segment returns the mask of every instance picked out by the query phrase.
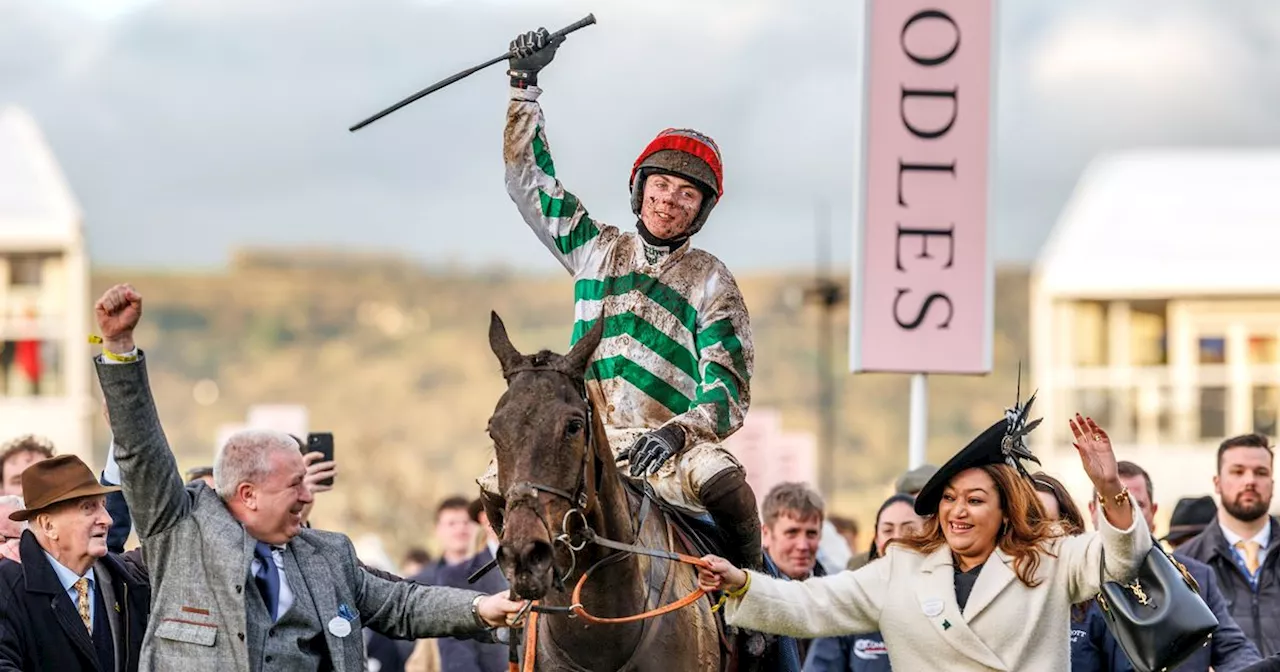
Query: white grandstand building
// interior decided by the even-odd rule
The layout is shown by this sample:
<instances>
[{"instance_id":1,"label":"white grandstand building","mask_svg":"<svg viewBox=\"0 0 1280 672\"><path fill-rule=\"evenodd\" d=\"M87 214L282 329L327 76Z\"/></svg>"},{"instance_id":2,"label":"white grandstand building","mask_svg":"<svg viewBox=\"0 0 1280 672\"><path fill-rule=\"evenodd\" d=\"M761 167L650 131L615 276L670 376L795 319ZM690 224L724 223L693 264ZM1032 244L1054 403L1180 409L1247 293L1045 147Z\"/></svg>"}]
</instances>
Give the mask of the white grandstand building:
<instances>
[{"instance_id":1,"label":"white grandstand building","mask_svg":"<svg viewBox=\"0 0 1280 672\"><path fill-rule=\"evenodd\" d=\"M53 154L33 119L18 107L0 108L0 443L25 432L49 436L60 454L77 454L94 465L90 425L98 411L90 391L90 310L88 266L81 211Z\"/></svg>"},{"instance_id":2,"label":"white grandstand building","mask_svg":"<svg viewBox=\"0 0 1280 672\"><path fill-rule=\"evenodd\" d=\"M1030 329L1033 382L1039 389L1036 415L1047 419L1031 445L1050 472L1062 477L1081 504L1091 492L1071 443L1067 417L1076 412L1090 415L1110 432L1119 457L1137 462L1151 473L1165 520L1179 497L1212 494L1216 449L1223 437L1256 431L1276 438L1280 381L1280 150L1170 150L1130 152L1099 159L1086 170L1034 267L1031 286Z\"/></svg>"}]
</instances>

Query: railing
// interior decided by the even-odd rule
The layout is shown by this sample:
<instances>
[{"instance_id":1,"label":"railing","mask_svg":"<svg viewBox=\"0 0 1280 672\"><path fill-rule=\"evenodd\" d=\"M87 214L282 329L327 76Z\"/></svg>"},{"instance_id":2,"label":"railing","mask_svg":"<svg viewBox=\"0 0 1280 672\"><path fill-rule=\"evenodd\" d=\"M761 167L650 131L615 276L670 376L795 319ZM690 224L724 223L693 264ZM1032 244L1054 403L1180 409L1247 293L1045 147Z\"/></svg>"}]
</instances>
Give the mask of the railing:
<instances>
[{"instance_id":1,"label":"railing","mask_svg":"<svg viewBox=\"0 0 1280 672\"><path fill-rule=\"evenodd\" d=\"M1222 364L1205 365L1201 364L1179 371L1171 366L1145 367L1097 367L1059 368L1054 370L1053 379L1057 387L1081 389L1101 389L1119 387L1162 387L1188 383L1194 387L1228 386L1232 384L1234 374L1232 365ZM1280 364L1250 364L1241 368L1250 382L1255 385L1280 384Z\"/></svg>"}]
</instances>

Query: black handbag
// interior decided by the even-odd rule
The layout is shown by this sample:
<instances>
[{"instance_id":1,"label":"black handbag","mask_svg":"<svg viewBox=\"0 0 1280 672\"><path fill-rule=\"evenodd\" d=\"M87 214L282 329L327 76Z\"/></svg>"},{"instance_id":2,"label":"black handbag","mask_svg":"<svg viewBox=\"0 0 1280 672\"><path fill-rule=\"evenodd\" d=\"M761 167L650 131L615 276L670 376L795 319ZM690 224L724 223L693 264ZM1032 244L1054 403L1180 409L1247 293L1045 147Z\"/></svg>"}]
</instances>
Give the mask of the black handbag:
<instances>
[{"instance_id":1,"label":"black handbag","mask_svg":"<svg viewBox=\"0 0 1280 672\"><path fill-rule=\"evenodd\" d=\"M1100 564L1100 593L1097 598L1109 630L1137 672L1162 672L1178 665L1203 646L1208 646L1218 626L1218 620L1199 594L1199 586L1183 565L1175 560L1153 539L1151 549L1141 563L1136 578L1126 583L1105 580Z\"/></svg>"}]
</instances>

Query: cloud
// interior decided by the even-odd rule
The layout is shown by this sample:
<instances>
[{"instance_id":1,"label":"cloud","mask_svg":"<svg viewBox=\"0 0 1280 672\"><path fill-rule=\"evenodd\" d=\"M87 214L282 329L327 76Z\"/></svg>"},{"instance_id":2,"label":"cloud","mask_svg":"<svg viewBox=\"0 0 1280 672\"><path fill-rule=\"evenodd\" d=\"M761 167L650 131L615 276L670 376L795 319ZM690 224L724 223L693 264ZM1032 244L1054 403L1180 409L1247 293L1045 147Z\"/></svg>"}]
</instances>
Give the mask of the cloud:
<instances>
[{"instance_id":1,"label":"cloud","mask_svg":"<svg viewBox=\"0 0 1280 672\"><path fill-rule=\"evenodd\" d=\"M736 268L809 264L815 254L812 208L819 199L832 206L837 261L848 259L855 168L862 5L834 0L723 0L592 3L569 1L320 0L156 0L105 20L77 15L64 4L0 0L0 92L32 111L48 135L86 211L90 250L100 264L219 264L231 246L244 242L355 245L399 249L429 261L504 262L544 271L558 268L525 230L501 184L500 139L506 88L500 65L464 80L353 135L346 127L441 77L502 52L515 33L542 25L552 30L594 11L600 24L575 33L542 77L550 140L566 181L600 219L630 228L627 176L636 154L658 129L692 125L714 135L725 153L727 194L700 240ZM1268 0L1208 5L1181 0L1139 6L1025 0L1003 3L997 173L997 257L1027 259L1034 253L1082 167L1097 152L1137 142L1274 141L1280 125L1271 112L1278 104L1280 17Z\"/></svg>"},{"instance_id":2,"label":"cloud","mask_svg":"<svg viewBox=\"0 0 1280 672\"><path fill-rule=\"evenodd\" d=\"M1032 91L1046 113L1057 110L1083 117L1093 131L1142 134L1157 137L1171 133L1194 132L1196 128L1230 120L1242 123L1256 121L1255 97L1251 94L1259 85L1280 91L1280 82L1260 82L1261 54L1241 38L1241 27L1211 7L1198 3L1191 5L1170 5L1163 11L1118 11L1114 6L1086 8L1060 22L1031 54L1030 72Z\"/></svg>"},{"instance_id":3,"label":"cloud","mask_svg":"<svg viewBox=\"0 0 1280 672\"><path fill-rule=\"evenodd\" d=\"M1280 123L1273 111L1280 100L1280 72L1277 67L1280 43L1280 4L1257 2L1207 4L1185 0L1112 4L1089 0L1064 6L1052 20L1028 29L1021 54L1007 54L1001 72L999 109L997 227L1006 245L1038 251L1086 165L1100 153L1140 147L1213 145L1252 146L1280 143Z\"/></svg>"}]
</instances>

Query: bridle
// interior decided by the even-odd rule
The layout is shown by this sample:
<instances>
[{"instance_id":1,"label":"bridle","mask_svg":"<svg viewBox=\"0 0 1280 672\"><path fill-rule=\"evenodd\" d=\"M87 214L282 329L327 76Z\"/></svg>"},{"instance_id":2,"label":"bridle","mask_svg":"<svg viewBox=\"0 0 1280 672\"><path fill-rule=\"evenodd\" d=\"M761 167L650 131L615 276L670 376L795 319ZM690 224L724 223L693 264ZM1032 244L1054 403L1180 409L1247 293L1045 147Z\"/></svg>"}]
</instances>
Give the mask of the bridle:
<instances>
[{"instance_id":1,"label":"bridle","mask_svg":"<svg viewBox=\"0 0 1280 672\"><path fill-rule=\"evenodd\" d=\"M597 625L640 622L682 609L702 598L706 593L700 586L677 601L633 615L610 617L594 616L583 607L581 595L588 578L595 572L632 554L645 555L694 566L707 567L707 563L701 559L670 551L647 548L602 537L591 527L587 514L599 508L597 487L602 482L604 465L597 440L606 441L605 455L611 455L603 430L584 381L552 366L528 364L503 372L508 385L516 374L524 372L553 372L569 378L578 391L586 409L583 458L574 492L529 481L514 482L505 494L507 514L519 508L528 508L537 518L547 532L553 548L551 563L554 583L561 592L566 590L565 580L576 571L578 553L591 544L613 551L585 569L574 587L569 607L541 605L539 600L530 601L510 622L512 628L524 628L524 637L511 636L508 643L510 672L521 670L532 672L535 666L538 635L537 620L540 614L561 614ZM562 518L559 535L552 529L539 498L539 493L546 493L568 501L571 507ZM570 555L569 570L562 572L556 564L554 549L557 544L563 546ZM644 497L634 525L637 534L649 510L650 497ZM523 666L519 662L519 643L522 638L525 646ZM582 524L580 530L569 531L575 515Z\"/></svg>"},{"instance_id":2,"label":"bridle","mask_svg":"<svg viewBox=\"0 0 1280 672\"><path fill-rule=\"evenodd\" d=\"M565 376L575 385L586 410L583 458L574 492L570 492L564 489L530 481L520 481L512 484L504 494L507 514L524 507L535 515L546 531L554 549L558 544L567 550L570 560L568 570L562 572L556 563L553 552L552 563L553 580L560 591L566 590L565 581L577 568L577 553L585 548L593 536L587 515L597 508L597 487L602 477L603 466L596 452L595 413L583 380L552 366L539 366L530 364L504 371L504 377L509 383L516 374L526 372L552 372ZM555 532L547 518L538 493L546 493L566 500L572 506L562 517L559 533ZM576 520L582 522L576 533L570 531L570 524Z\"/></svg>"}]
</instances>

